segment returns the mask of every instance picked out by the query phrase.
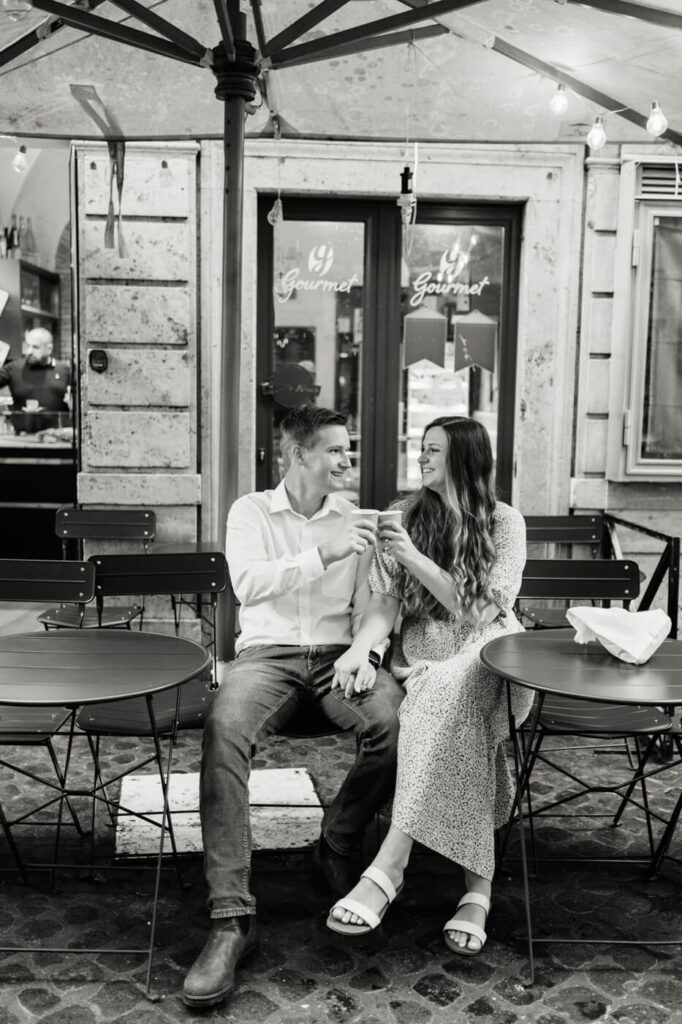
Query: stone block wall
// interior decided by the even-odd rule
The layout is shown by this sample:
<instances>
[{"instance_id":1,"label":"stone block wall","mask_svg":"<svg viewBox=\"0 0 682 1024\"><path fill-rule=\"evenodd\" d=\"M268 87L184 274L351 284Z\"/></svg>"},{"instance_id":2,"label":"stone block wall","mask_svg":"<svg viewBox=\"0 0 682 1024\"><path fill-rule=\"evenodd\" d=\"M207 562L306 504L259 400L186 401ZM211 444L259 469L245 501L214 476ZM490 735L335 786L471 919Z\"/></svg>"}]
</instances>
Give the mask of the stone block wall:
<instances>
[{"instance_id":1,"label":"stone block wall","mask_svg":"<svg viewBox=\"0 0 682 1024\"><path fill-rule=\"evenodd\" d=\"M612 146L610 153L586 160L586 177L581 311L576 386L575 448L571 484L570 506L577 514L605 509L613 514L662 533L682 536L682 482L660 483L638 479L624 480L609 479L609 449L621 428L622 404L618 396L623 390L622 378L630 346L630 315L625 307L631 296L618 288L617 267L624 234L619 205L623 154L620 147ZM665 543L630 529L618 527L618 534L624 554L636 559L648 579L653 570ZM660 590L654 606L667 607L667 578Z\"/></svg>"},{"instance_id":2,"label":"stone block wall","mask_svg":"<svg viewBox=\"0 0 682 1024\"><path fill-rule=\"evenodd\" d=\"M126 145L120 212L116 178L112 183L108 148L100 143L76 146L76 224L80 454L78 501L83 506L143 506L155 509L158 529L151 550L165 543L192 543L199 538L201 493L198 398L197 259L197 146ZM167 632L174 628L168 600L147 600L146 627ZM90 366L90 352L99 349L106 353L107 369L100 374ZM105 230L111 202L115 213L114 248L105 246ZM199 638L199 620L184 618L182 633ZM107 551L138 552L139 544L108 544ZM102 541L89 543L86 554L105 550Z\"/></svg>"}]
</instances>

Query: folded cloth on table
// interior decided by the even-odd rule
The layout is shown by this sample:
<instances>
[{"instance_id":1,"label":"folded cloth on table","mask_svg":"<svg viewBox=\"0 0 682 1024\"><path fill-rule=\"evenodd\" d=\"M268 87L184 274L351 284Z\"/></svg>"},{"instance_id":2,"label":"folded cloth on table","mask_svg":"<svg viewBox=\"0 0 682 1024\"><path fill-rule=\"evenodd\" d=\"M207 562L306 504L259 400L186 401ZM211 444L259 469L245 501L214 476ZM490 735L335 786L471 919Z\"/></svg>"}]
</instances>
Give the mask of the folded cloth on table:
<instances>
[{"instance_id":1,"label":"folded cloth on table","mask_svg":"<svg viewBox=\"0 0 682 1024\"><path fill-rule=\"evenodd\" d=\"M668 635L672 626L670 617L660 609L637 612L632 612L622 608L603 608L577 606L567 610L566 617L576 630L575 641L581 645L596 639L614 656L624 661L635 664L643 664L649 659Z\"/></svg>"}]
</instances>

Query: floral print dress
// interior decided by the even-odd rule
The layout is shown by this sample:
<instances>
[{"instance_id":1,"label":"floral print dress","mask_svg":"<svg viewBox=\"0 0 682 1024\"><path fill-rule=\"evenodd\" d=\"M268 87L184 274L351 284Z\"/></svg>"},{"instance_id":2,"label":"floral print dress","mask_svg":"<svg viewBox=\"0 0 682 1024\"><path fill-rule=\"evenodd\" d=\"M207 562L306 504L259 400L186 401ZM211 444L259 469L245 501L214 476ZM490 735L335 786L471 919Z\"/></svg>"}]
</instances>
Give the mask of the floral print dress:
<instances>
[{"instance_id":1,"label":"floral print dress","mask_svg":"<svg viewBox=\"0 0 682 1024\"><path fill-rule=\"evenodd\" d=\"M400 725L397 780L392 815L393 824L416 841L449 858L478 875L492 880L494 869L494 831L508 821L513 799L513 786L504 746L509 733L506 683L485 668L478 657L483 644L498 636L523 631L512 609L519 590L525 559L525 523L519 512L498 501L494 512L492 535L497 554L490 573L490 591L501 610L497 618L481 628L468 623L458 625L454 617L442 620L404 616L389 668L407 692L399 711ZM399 565L391 556L377 550L370 569L369 582L373 592L400 598ZM512 686L512 706L517 722L524 721L530 710L534 694L527 688ZM394 506L406 508L407 502Z\"/></svg>"}]
</instances>

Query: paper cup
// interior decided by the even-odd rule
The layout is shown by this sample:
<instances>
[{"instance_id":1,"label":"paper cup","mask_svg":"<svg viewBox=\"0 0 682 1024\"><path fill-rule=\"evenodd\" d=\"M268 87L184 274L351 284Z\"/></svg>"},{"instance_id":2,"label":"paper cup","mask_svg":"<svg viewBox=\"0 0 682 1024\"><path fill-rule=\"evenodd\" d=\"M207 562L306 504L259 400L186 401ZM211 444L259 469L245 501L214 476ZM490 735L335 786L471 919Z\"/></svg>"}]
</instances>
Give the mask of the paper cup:
<instances>
[{"instance_id":1,"label":"paper cup","mask_svg":"<svg viewBox=\"0 0 682 1024\"><path fill-rule=\"evenodd\" d=\"M378 513L378 520L379 526L389 523L393 523L398 525L402 525L403 514L402 510L385 510Z\"/></svg>"},{"instance_id":2,"label":"paper cup","mask_svg":"<svg viewBox=\"0 0 682 1024\"><path fill-rule=\"evenodd\" d=\"M352 510L350 514L354 517L361 518L369 522L374 527L376 527L378 522L378 518L380 514L378 510L374 509L366 509L358 508Z\"/></svg>"}]
</instances>

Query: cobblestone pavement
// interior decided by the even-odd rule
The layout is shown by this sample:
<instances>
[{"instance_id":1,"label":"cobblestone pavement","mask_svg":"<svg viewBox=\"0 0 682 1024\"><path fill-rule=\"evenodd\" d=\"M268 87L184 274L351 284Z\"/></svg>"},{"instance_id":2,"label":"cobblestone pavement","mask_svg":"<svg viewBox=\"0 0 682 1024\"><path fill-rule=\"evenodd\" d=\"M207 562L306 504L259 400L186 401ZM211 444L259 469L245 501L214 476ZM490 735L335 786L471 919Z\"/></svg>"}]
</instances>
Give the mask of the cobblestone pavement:
<instances>
[{"instance_id":1,"label":"cobblestone pavement","mask_svg":"<svg viewBox=\"0 0 682 1024\"><path fill-rule=\"evenodd\" d=\"M146 960L141 954L0 952L0 1024L97 1024L110 1021L153 1024L202 1018L246 1024L461 1024L504 1024L606 1021L633 1024L682 1022L682 948L648 945L647 939L680 936L680 866L670 858L658 880L649 881L643 865L543 865L532 885L535 933L577 939L630 938L636 945L543 944L536 947L536 976L529 987L518 848L514 841L496 883L487 946L477 958L458 957L443 946L441 928L463 891L461 871L451 864L422 850L415 853L404 891L378 932L356 941L334 934L324 924L331 898L310 875L310 851L257 854L254 866L254 886L259 902L261 949L241 972L236 990L227 1003L207 1011L189 1011L178 998L185 972L203 944L208 928L201 863L195 856L183 864L187 889L181 892L173 871L163 872L152 989L164 997L154 1004L145 998ZM98 870L94 877L78 877L72 867L59 870L57 893L49 893L45 873L34 872L30 886L19 884L4 839L0 842L0 918L5 945L139 948L147 943L154 872ZM609 827L609 818L549 819L536 828L542 851L563 855L631 855L646 848L642 814L631 808L619 829ZM352 756L352 740L341 736L309 741L272 738L259 754L256 767L308 766L324 803L333 794ZM13 819L35 799L37 786L5 768L0 777L0 801ZM627 767L621 744L610 755L575 749L566 755L595 779ZM18 841L30 860L50 859L52 829L43 824L16 826ZM651 783L651 805L661 811L670 810L681 781L680 772L673 768ZM134 762L143 744L132 740L104 741L107 770L120 771ZM175 770L198 771L201 736L185 732L179 740ZM4 750L6 761L44 768L45 752L34 748ZM60 860L87 859L90 844L69 830ZM536 792L550 797L563 790L544 768L536 778ZM615 809L613 796L578 800L574 810ZM112 828L101 818L95 845L100 854L111 848ZM90 758L80 741L74 771L85 782ZM77 797L78 807L87 814L87 801ZM679 838L670 852L679 853Z\"/></svg>"}]
</instances>

